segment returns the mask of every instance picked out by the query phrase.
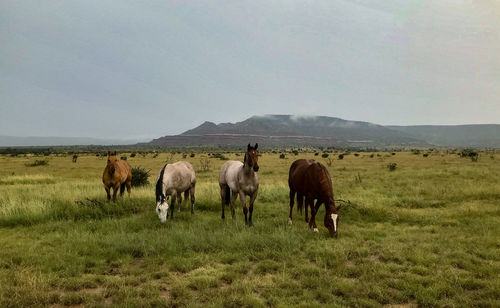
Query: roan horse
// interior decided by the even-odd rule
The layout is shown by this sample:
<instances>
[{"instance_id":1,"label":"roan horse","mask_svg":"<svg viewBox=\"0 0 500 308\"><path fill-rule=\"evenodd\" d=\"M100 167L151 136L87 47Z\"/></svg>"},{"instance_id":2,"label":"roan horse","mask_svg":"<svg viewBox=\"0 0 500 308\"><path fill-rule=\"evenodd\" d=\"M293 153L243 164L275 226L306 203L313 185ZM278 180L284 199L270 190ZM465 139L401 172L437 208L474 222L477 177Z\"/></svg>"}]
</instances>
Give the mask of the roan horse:
<instances>
[{"instance_id":1,"label":"roan horse","mask_svg":"<svg viewBox=\"0 0 500 308\"><path fill-rule=\"evenodd\" d=\"M257 196L259 183L257 174L255 173L259 170L258 159L258 151L257 153L258 144L256 143L254 147L248 144L247 151L243 162L231 160L222 165L219 175L219 181L221 197L222 211L222 219L225 219L224 209L225 211L225 205L230 204L232 217L234 220L235 214L235 202L238 195L242 204L245 217L245 224L252 226L252 215L254 202ZM250 196L249 217L247 221L247 216L248 210L246 204L246 196Z\"/></svg>"},{"instance_id":2,"label":"roan horse","mask_svg":"<svg viewBox=\"0 0 500 308\"><path fill-rule=\"evenodd\" d=\"M167 198L171 195L171 219L173 219L174 206L177 198L179 202L179 207L182 200L182 194L184 191L184 205L186 205L188 196L190 196L191 204L191 213L194 214L195 191L196 179L195 172L192 166L189 162L180 161L172 164L166 164L161 170L156 182L156 211L161 222L164 223L167 219L169 206Z\"/></svg>"},{"instance_id":3,"label":"roan horse","mask_svg":"<svg viewBox=\"0 0 500 308\"><path fill-rule=\"evenodd\" d=\"M324 224L332 237L337 236L337 232L339 217L338 212L340 208L335 206L332 183L329 173L326 167L320 163L313 160L305 159L299 159L292 163L290 168L288 181L290 189L290 206L289 223L292 224L292 211L294 204L295 193L297 193L298 208L301 212L303 199L305 197L306 206L305 207L305 221L309 223L309 227L314 229L315 233L318 231L315 221L316 214L320 206L324 203L326 210L324 220ZM311 220L308 219L308 207L311 207ZM314 206L314 199L317 199L316 205Z\"/></svg>"},{"instance_id":4,"label":"roan horse","mask_svg":"<svg viewBox=\"0 0 500 308\"><path fill-rule=\"evenodd\" d=\"M113 154L108 151L108 156L107 165L104 170L102 179L104 184L107 195L107 200L109 201L111 197L110 194L110 189L113 188L113 201L116 201L116 195L119 188L120 190L120 196L122 196L126 187L130 197L132 174L130 165L124 160L119 160L116 154L116 150Z\"/></svg>"}]
</instances>

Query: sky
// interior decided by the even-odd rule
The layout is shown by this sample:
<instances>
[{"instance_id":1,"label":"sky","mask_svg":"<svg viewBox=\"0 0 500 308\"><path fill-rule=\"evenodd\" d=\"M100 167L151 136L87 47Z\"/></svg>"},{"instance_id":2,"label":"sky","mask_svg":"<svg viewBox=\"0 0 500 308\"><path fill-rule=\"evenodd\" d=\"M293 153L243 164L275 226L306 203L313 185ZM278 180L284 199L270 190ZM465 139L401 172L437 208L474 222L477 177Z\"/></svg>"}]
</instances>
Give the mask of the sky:
<instances>
[{"instance_id":1,"label":"sky","mask_svg":"<svg viewBox=\"0 0 500 308\"><path fill-rule=\"evenodd\" d=\"M472 1L448 0L312 1L22 1L0 0L0 135L23 136L51 136L144 139L181 133L206 121L218 123L241 121L253 115L275 114L322 115L387 125L464 124L500 123L500 2L496 0Z\"/></svg>"}]
</instances>

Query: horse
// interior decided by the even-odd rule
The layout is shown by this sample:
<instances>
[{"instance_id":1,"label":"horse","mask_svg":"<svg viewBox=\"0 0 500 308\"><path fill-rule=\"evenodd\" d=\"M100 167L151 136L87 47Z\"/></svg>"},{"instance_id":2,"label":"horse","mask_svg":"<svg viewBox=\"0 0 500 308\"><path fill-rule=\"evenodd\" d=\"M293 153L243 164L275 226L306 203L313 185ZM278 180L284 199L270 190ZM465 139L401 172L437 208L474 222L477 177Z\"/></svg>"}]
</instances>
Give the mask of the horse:
<instances>
[{"instance_id":1,"label":"horse","mask_svg":"<svg viewBox=\"0 0 500 308\"><path fill-rule=\"evenodd\" d=\"M335 206L332 184L329 172L325 166L318 162L308 159L300 159L293 162L290 168L288 181L290 190L289 196L290 200L290 204L289 223L292 224L292 212L294 204L295 195L297 192L298 209L301 211L304 195L306 200L305 213L305 221L309 223L309 227L313 228L314 232L318 232L315 220L316 214L320 206L324 203L326 210L324 221L324 225L328 230L331 237L337 237L337 230L339 221L339 217L338 213L341 208ZM308 206L311 210L311 220L308 219ZM317 200L316 205L313 204L315 199Z\"/></svg>"},{"instance_id":2,"label":"horse","mask_svg":"<svg viewBox=\"0 0 500 308\"><path fill-rule=\"evenodd\" d=\"M253 148L249 143L244 158L244 162L231 160L222 165L219 175L219 182L221 198L222 212L221 218L225 220L225 205L230 204L232 217L234 220L235 214L235 202L238 195L239 195L245 217L245 224L252 226L252 215L254 202L257 196L259 183L257 173L259 169L258 160L258 154L257 150L258 146L257 142ZM250 202L249 209L247 209L246 202L246 196L250 196ZM249 217L247 221L247 214L249 210Z\"/></svg>"},{"instance_id":3,"label":"horse","mask_svg":"<svg viewBox=\"0 0 500 308\"><path fill-rule=\"evenodd\" d=\"M167 198L171 195L171 219L173 219L173 215L176 199L178 199L180 204L182 200L181 194L184 192L184 205L186 206L188 196L190 196L191 204L191 214L194 214L195 192L196 179L195 172L190 162L180 161L179 162L164 165L159 174L156 183L156 211L161 222L165 223L168 217L168 212L169 206Z\"/></svg>"},{"instance_id":4,"label":"horse","mask_svg":"<svg viewBox=\"0 0 500 308\"><path fill-rule=\"evenodd\" d=\"M113 202L117 201L116 200L116 195L119 188L120 190L120 196L122 196L126 186L129 197L130 197L132 176L131 166L124 160L119 160L116 155L116 151L112 153L108 151L108 157L107 164L104 170L102 179L107 195L107 199L109 202L111 198L110 193L110 189L113 188Z\"/></svg>"}]
</instances>

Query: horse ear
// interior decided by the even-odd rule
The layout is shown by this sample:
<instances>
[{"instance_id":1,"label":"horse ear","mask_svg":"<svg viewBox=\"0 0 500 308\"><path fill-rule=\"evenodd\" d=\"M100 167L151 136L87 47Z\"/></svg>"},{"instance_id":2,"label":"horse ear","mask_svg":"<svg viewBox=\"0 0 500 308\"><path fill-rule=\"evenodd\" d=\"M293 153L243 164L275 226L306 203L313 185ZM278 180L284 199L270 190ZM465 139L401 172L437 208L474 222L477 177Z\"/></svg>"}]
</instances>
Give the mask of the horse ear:
<instances>
[{"instance_id":1,"label":"horse ear","mask_svg":"<svg viewBox=\"0 0 500 308\"><path fill-rule=\"evenodd\" d=\"M247 147L247 151L250 151L251 147L250 142Z\"/></svg>"},{"instance_id":2,"label":"horse ear","mask_svg":"<svg viewBox=\"0 0 500 308\"><path fill-rule=\"evenodd\" d=\"M258 143L256 143L254 147L254 148L256 151L258 147Z\"/></svg>"}]
</instances>

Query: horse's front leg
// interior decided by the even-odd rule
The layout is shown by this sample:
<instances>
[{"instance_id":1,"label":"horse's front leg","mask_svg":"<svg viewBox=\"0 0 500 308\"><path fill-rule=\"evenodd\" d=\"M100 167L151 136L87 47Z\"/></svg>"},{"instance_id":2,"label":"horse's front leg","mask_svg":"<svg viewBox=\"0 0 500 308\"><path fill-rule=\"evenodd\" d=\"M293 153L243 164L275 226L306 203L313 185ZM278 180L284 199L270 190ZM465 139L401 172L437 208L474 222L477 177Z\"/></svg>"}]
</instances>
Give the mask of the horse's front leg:
<instances>
[{"instance_id":1,"label":"horse's front leg","mask_svg":"<svg viewBox=\"0 0 500 308\"><path fill-rule=\"evenodd\" d=\"M292 212L294 205L295 194L296 192L294 190L290 189L289 198L290 205L290 209L288 221L289 224L292 224Z\"/></svg>"},{"instance_id":2,"label":"horse's front leg","mask_svg":"<svg viewBox=\"0 0 500 308\"><path fill-rule=\"evenodd\" d=\"M319 199L317 200L316 205L315 207L314 204L314 198L311 203L311 220L309 223L310 227L312 227L314 231L314 232L318 232L318 229L315 221L315 217L319 208L322 203L323 202Z\"/></svg>"},{"instance_id":3,"label":"horse's front leg","mask_svg":"<svg viewBox=\"0 0 500 308\"><path fill-rule=\"evenodd\" d=\"M239 193L240 197L240 200L242 205L245 218L245 224L248 225L247 215L248 213L248 209L246 205L246 198L245 194L241 189Z\"/></svg>"},{"instance_id":4,"label":"horse's front leg","mask_svg":"<svg viewBox=\"0 0 500 308\"><path fill-rule=\"evenodd\" d=\"M105 189L107 196L107 201L109 202L111 198L110 191L110 187L106 186L105 185Z\"/></svg>"},{"instance_id":5,"label":"horse's front leg","mask_svg":"<svg viewBox=\"0 0 500 308\"><path fill-rule=\"evenodd\" d=\"M174 207L175 207L176 199L176 195L178 195L174 192L173 194L172 192L171 199L171 219L173 219Z\"/></svg>"},{"instance_id":6,"label":"horse's front leg","mask_svg":"<svg viewBox=\"0 0 500 308\"><path fill-rule=\"evenodd\" d=\"M113 202L116 202L116 198L117 194L120 189L120 184L118 184L114 186L113 189Z\"/></svg>"},{"instance_id":7,"label":"horse's front leg","mask_svg":"<svg viewBox=\"0 0 500 308\"><path fill-rule=\"evenodd\" d=\"M252 217L254 201L256 200L257 195L257 191L255 191L252 195L250 199L249 212L249 226L253 226Z\"/></svg>"}]
</instances>

